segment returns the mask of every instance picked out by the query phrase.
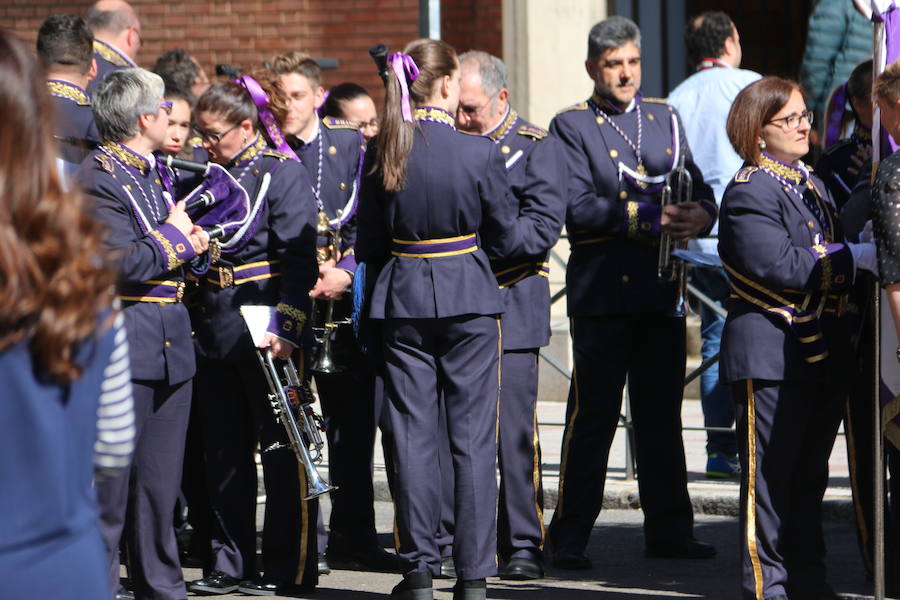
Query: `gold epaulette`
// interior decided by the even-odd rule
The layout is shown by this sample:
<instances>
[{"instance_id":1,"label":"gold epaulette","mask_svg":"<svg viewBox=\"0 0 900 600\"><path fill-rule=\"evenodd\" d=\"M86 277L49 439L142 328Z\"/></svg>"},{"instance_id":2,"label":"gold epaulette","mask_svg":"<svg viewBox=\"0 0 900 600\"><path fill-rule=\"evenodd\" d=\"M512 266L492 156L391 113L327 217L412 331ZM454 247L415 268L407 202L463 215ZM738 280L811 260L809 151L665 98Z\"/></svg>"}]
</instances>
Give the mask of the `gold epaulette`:
<instances>
[{"instance_id":1,"label":"gold epaulette","mask_svg":"<svg viewBox=\"0 0 900 600\"><path fill-rule=\"evenodd\" d=\"M349 129L358 130L359 126L355 123L348 120L326 116L322 118L322 122L328 129Z\"/></svg>"},{"instance_id":2,"label":"gold epaulette","mask_svg":"<svg viewBox=\"0 0 900 600\"><path fill-rule=\"evenodd\" d=\"M282 162L291 158L289 154L270 148L268 148L263 151L263 155L273 157L277 159Z\"/></svg>"},{"instance_id":3,"label":"gold epaulette","mask_svg":"<svg viewBox=\"0 0 900 600\"><path fill-rule=\"evenodd\" d=\"M574 110L587 110L588 106L587 102L582 102L564 108L558 111L557 114L562 114Z\"/></svg>"},{"instance_id":4,"label":"gold epaulette","mask_svg":"<svg viewBox=\"0 0 900 600\"><path fill-rule=\"evenodd\" d=\"M102 169L108 173L113 173L113 162L111 158L107 155L102 153L97 153L94 157Z\"/></svg>"},{"instance_id":5,"label":"gold epaulette","mask_svg":"<svg viewBox=\"0 0 900 600\"><path fill-rule=\"evenodd\" d=\"M530 124L526 124L519 127L517 133L520 135L532 137L533 139L538 140L542 139L548 135L548 131L544 129Z\"/></svg>"},{"instance_id":6,"label":"gold epaulette","mask_svg":"<svg viewBox=\"0 0 900 600\"><path fill-rule=\"evenodd\" d=\"M739 170L734 177L734 181L737 183L744 183L749 182L752 175L759 170L757 166L746 166Z\"/></svg>"},{"instance_id":7,"label":"gold epaulette","mask_svg":"<svg viewBox=\"0 0 900 600\"><path fill-rule=\"evenodd\" d=\"M187 145L193 148L202 146L202 138L198 136L196 136L191 138L187 141Z\"/></svg>"},{"instance_id":8,"label":"gold epaulette","mask_svg":"<svg viewBox=\"0 0 900 600\"><path fill-rule=\"evenodd\" d=\"M667 99L665 98L649 97L643 97L642 100L643 102L647 102L659 104L667 104Z\"/></svg>"}]
</instances>

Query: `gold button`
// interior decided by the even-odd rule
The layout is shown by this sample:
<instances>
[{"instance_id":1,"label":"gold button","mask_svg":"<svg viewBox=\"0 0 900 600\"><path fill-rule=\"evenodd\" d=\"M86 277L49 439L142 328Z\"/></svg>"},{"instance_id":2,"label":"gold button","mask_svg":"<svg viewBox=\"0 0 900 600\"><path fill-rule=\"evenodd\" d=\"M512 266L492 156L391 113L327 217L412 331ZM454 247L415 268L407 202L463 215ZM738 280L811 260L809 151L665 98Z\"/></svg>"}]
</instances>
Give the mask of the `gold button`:
<instances>
[{"instance_id":1,"label":"gold button","mask_svg":"<svg viewBox=\"0 0 900 600\"><path fill-rule=\"evenodd\" d=\"M170 348L172 344L170 340L165 340L165 346L166 348Z\"/></svg>"},{"instance_id":2,"label":"gold button","mask_svg":"<svg viewBox=\"0 0 900 600\"><path fill-rule=\"evenodd\" d=\"M627 283L630 281L630 277L627 275L623 275L622 277L622 281L623 283Z\"/></svg>"},{"instance_id":3,"label":"gold button","mask_svg":"<svg viewBox=\"0 0 900 600\"><path fill-rule=\"evenodd\" d=\"M617 158L618 156L618 151L614 149L611 149L609 153L612 158Z\"/></svg>"},{"instance_id":4,"label":"gold button","mask_svg":"<svg viewBox=\"0 0 900 600\"><path fill-rule=\"evenodd\" d=\"M196 337L196 332L197 331L193 330L191 332L191 337L194 338Z\"/></svg>"},{"instance_id":5,"label":"gold button","mask_svg":"<svg viewBox=\"0 0 900 600\"><path fill-rule=\"evenodd\" d=\"M261 171L257 168L254 168L252 172L252 173L254 176L258 176L260 172Z\"/></svg>"},{"instance_id":6,"label":"gold button","mask_svg":"<svg viewBox=\"0 0 900 600\"><path fill-rule=\"evenodd\" d=\"M666 154L670 156L671 156L673 152L671 148L667 148L666 150Z\"/></svg>"},{"instance_id":7,"label":"gold button","mask_svg":"<svg viewBox=\"0 0 900 600\"><path fill-rule=\"evenodd\" d=\"M620 199L627 199L628 196L627 191L623 190L619 192L619 195Z\"/></svg>"},{"instance_id":8,"label":"gold button","mask_svg":"<svg viewBox=\"0 0 900 600\"><path fill-rule=\"evenodd\" d=\"M161 184L161 182L159 178L156 178L155 181L156 184L159 185Z\"/></svg>"},{"instance_id":9,"label":"gold button","mask_svg":"<svg viewBox=\"0 0 900 600\"><path fill-rule=\"evenodd\" d=\"M328 150L329 154L331 155L335 155L337 152L337 150L335 146L330 146Z\"/></svg>"},{"instance_id":10,"label":"gold button","mask_svg":"<svg viewBox=\"0 0 900 600\"><path fill-rule=\"evenodd\" d=\"M345 191L347 187L346 183L342 182L339 185L339 189L343 191L344 189Z\"/></svg>"},{"instance_id":11,"label":"gold button","mask_svg":"<svg viewBox=\"0 0 900 600\"><path fill-rule=\"evenodd\" d=\"M602 125L605 121L605 119L601 116L597 116L596 119L596 121L598 125Z\"/></svg>"},{"instance_id":12,"label":"gold button","mask_svg":"<svg viewBox=\"0 0 900 600\"><path fill-rule=\"evenodd\" d=\"M653 120L655 119L654 115L652 114L648 114L648 119L652 121Z\"/></svg>"},{"instance_id":13,"label":"gold button","mask_svg":"<svg viewBox=\"0 0 900 600\"><path fill-rule=\"evenodd\" d=\"M504 146L501 147L501 152L504 154L509 154L510 150L509 146L504 145Z\"/></svg>"},{"instance_id":14,"label":"gold button","mask_svg":"<svg viewBox=\"0 0 900 600\"><path fill-rule=\"evenodd\" d=\"M814 224L813 221L809 220L807 223L808 227L810 228L814 228Z\"/></svg>"}]
</instances>

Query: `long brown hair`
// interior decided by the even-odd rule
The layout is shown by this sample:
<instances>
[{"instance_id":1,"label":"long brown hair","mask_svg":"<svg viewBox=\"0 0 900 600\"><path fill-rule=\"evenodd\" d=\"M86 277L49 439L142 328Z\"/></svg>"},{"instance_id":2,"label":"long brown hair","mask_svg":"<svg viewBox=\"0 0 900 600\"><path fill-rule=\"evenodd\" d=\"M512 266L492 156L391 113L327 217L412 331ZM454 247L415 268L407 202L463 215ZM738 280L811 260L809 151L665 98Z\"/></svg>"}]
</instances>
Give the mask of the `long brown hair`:
<instances>
[{"instance_id":1,"label":"long brown hair","mask_svg":"<svg viewBox=\"0 0 900 600\"><path fill-rule=\"evenodd\" d=\"M242 84L235 81L213 83L200 97L194 108L194 112L208 112L218 116L228 124L236 125L245 120L251 120L256 130L261 131L269 138L259 121L259 112L249 93ZM288 111L288 98L284 93L277 75L268 69L260 68L250 73L269 98L268 108L282 128Z\"/></svg>"},{"instance_id":2,"label":"long brown hair","mask_svg":"<svg viewBox=\"0 0 900 600\"><path fill-rule=\"evenodd\" d=\"M35 371L58 382L68 382L80 377L81 367L75 362L78 345L97 332L99 315L112 305L115 276L101 248L101 229L90 215L81 193L63 191L57 174L56 147L51 132L54 115L43 75L25 43L8 32L0 30L0 114L4 115L4 123L0 130L0 351L24 340L29 340Z\"/></svg>"},{"instance_id":3,"label":"long brown hair","mask_svg":"<svg viewBox=\"0 0 900 600\"><path fill-rule=\"evenodd\" d=\"M412 147L414 131L417 125L403 120L401 103L402 95L400 84L393 72L390 72L386 88L386 92L379 133L377 137L377 156L372 172L381 171L384 189L391 192L400 190L405 183L407 160ZM449 76L460 67L454 48L445 42L426 38L416 40L407 45L403 52L411 57L419 69L419 74L413 83L408 81L411 111L431 96L436 81L445 76Z\"/></svg>"},{"instance_id":4,"label":"long brown hair","mask_svg":"<svg viewBox=\"0 0 900 600\"><path fill-rule=\"evenodd\" d=\"M758 164L761 156L758 140L765 124L787 104L794 90L799 91L802 95L802 89L797 82L779 77L769 76L756 81L747 86L737 95L727 118L726 129L729 139L737 154L748 163Z\"/></svg>"}]
</instances>

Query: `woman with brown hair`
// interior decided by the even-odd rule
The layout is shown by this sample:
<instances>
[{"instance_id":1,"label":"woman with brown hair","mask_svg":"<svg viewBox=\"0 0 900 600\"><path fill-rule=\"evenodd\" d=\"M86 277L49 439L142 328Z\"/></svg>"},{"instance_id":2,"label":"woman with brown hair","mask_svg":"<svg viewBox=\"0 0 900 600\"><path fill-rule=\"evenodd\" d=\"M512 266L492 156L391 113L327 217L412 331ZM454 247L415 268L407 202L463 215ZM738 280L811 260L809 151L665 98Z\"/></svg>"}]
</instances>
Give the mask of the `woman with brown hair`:
<instances>
[{"instance_id":1,"label":"woman with brown hair","mask_svg":"<svg viewBox=\"0 0 900 600\"><path fill-rule=\"evenodd\" d=\"M799 160L808 152L812 117L797 83L775 77L767 77L747 86L736 98L726 124L731 143L746 163L725 191L720 215L719 250L733 291L722 339L720 377L730 385L736 406L741 466L742 598L756 600L837 598L825 582L824 543L821 525L821 508L828 477L828 460L841 417L850 361L849 331L843 311L856 268L874 269L874 245L846 243L828 188Z\"/></svg>"},{"instance_id":2,"label":"woman with brown hair","mask_svg":"<svg viewBox=\"0 0 900 600\"><path fill-rule=\"evenodd\" d=\"M0 130L0 378L4 387L0 409L4 432L0 439L0 541L0 598L101 599L111 597L106 575L106 558L98 524L98 508L92 481L96 470L105 475L115 474L128 464L134 433L127 344L120 316L115 317L112 309L114 276L101 249L101 230L87 213L82 195L63 192L55 167L56 146L52 138L53 108L39 69L24 42L0 30L0 111L9 120Z\"/></svg>"},{"instance_id":3,"label":"woman with brown hair","mask_svg":"<svg viewBox=\"0 0 900 600\"><path fill-rule=\"evenodd\" d=\"M438 450L440 437L438 413L444 403L455 481L455 535L453 553L458 578L453 593L454 600L485 599L485 577L496 574L496 430L499 384L499 316L504 305L487 256L503 257L512 252L540 251L527 245L506 180L505 166L498 147L486 138L456 132L454 116L458 108L460 72L456 52L444 42L421 38L389 58L390 69L381 130L367 156L360 206L357 256L378 272L370 303L370 317L382 321L388 418L394 437L396 515L400 557L410 563L403 581L392 591L392 598L431 600L432 577L439 574L441 559L435 539L439 517Z\"/></svg>"}]
</instances>

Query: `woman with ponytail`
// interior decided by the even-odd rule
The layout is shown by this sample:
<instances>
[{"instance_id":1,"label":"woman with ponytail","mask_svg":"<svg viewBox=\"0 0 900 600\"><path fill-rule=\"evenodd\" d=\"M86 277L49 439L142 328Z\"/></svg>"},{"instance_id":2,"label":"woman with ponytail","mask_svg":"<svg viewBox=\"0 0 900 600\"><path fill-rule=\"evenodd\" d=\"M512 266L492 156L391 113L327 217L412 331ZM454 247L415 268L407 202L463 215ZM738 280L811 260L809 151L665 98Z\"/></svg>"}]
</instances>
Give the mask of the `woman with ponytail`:
<instances>
[{"instance_id":1,"label":"woman with ponytail","mask_svg":"<svg viewBox=\"0 0 900 600\"><path fill-rule=\"evenodd\" d=\"M317 582L315 531L317 500L303 501L306 491L305 475L290 449L262 453L267 500L262 546L262 577L257 577L255 520L257 479L254 457L256 446L288 445L285 430L274 417L267 400L269 390L239 309L244 304L276 307L261 347L268 347L274 356L288 360L301 344L309 307L308 292L317 280L315 206L309 176L287 147L277 123L286 111L286 101L272 75L263 72L210 86L197 101L194 127L212 161L225 167L246 192L250 202L250 220L221 246L221 255L200 279L196 306L192 312L198 358L196 401L205 450L209 498L217 519L212 535L210 570L205 577L188 585L191 592L221 594L237 591L253 595L291 594L313 590Z\"/></svg>"},{"instance_id":2,"label":"woman with ponytail","mask_svg":"<svg viewBox=\"0 0 900 600\"><path fill-rule=\"evenodd\" d=\"M505 166L498 147L488 139L456 132L454 115L458 107L460 71L455 51L444 42L422 38L409 44L403 52L389 56L389 76L381 129L367 155L359 212L358 257L378 272L370 303L370 317L382 321L388 418L394 437L396 515L400 557L409 563L403 581L393 589L392 599L431 600L433 576L439 573L441 557L436 542L441 492L437 477L441 401L445 405L455 481L455 521L454 560L458 577L453 594L455 600L478 600L486 597L485 578L496 573L496 433L500 336L498 316L504 306L487 258L530 249L506 181Z\"/></svg>"}]
</instances>

